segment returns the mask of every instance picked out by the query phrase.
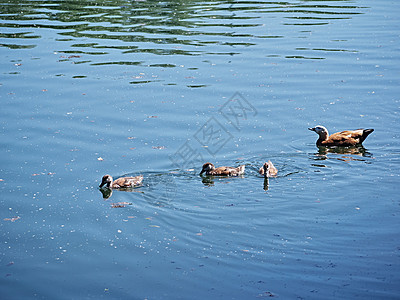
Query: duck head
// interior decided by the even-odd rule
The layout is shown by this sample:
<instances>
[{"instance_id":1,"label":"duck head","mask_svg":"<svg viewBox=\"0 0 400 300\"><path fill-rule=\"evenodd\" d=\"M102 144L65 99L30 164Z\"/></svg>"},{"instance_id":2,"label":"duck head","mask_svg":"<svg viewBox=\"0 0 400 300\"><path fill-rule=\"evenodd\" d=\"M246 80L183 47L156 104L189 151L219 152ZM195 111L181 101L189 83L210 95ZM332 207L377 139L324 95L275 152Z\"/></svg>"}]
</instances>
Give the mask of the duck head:
<instances>
[{"instance_id":1,"label":"duck head","mask_svg":"<svg viewBox=\"0 0 400 300\"><path fill-rule=\"evenodd\" d=\"M263 166L264 176L264 178L268 178L269 176L269 169L270 167L268 163L266 161Z\"/></svg>"},{"instance_id":2,"label":"duck head","mask_svg":"<svg viewBox=\"0 0 400 300\"><path fill-rule=\"evenodd\" d=\"M312 128L308 128L308 129L317 133L322 140L326 140L327 139L329 135L328 131L325 127L321 125L318 125Z\"/></svg>"},{"instance_id":3,"label":"duck head","mask_svg":"<svg viewBox=\"0 0 400 300\"><path fill-rule=\"evenodd\" d=\"M100 185L99 186L100 188L104 186L105 185L106 185L108 189L109 188L111 187L111 182L112 184L113 180L111 176L107 174L102 177L102 181Z\"/></svg>"},{"instance_id":4,"label":"duck head","mask_svg":"<svg viewBox=\"0 0 400 300\"><path fill-rule=\"evenodd\" d=\"M206 163L204 164L200 173L201 176L204 172L208 172L211 171L215 169L215 166L211 163L207 162L209 163Z\"/></svg>"}]
</instances>

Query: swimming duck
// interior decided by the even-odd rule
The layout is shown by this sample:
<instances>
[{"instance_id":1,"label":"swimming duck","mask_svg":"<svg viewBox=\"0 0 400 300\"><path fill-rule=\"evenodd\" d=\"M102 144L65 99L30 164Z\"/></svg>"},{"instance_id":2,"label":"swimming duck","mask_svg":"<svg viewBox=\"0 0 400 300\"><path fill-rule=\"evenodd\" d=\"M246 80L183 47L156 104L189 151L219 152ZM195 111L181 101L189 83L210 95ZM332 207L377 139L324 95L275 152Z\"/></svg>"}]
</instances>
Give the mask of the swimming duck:
<instances>
[{"instance_id":1,"label":"swimming duck","mask_svg":"<svg viewBox=\"0 0 400 300\"><path fill-rule=\"evenodd\" d=\"M374 129L365 129L349 130L335 133L329 136L328 130L323 126L319 125L312 128L308 128L309 130L314 131L320 136L316 143L317 146L338 146L347 147L352 146L361 145L363 141L367 138L368 135L374 131Z\"/></svg>"},{"instance_id":2,"label":"swimming duck","mask_svg":"<svg viewBox=\"0 0 400 300\"><path fill-rule=\"evenodd\" d=\"M119 178L114 181L112 177L111 176L107 174L102 177L102 181L99 187L103 187L105 184L107 188L117 189L122 188L132 188L141 185L144 176L140 175L135 177L125 177Z\"/></svg>"},{"instance_id":3,"label":"swimming duck","mask_svg":"<svg viewBox=\"0 0 400 300\"><path fill-rule=\"evenodd\" d=\"M244 174L245 169L245 165L242 165L238 167L227 167L225 166L216 168L213 164L208 162L204 164L200 173L201 176L205 171L206 175L219 176L238 176Z\"/></svg>"},{"instance_id":4,"label":"swimming duck","mask_svg":"<svg viewBox=\"0 0 400 300\"><path fill-rule=\"evenodd\" d=\"M265 178L275 176L277 175L278 171L270 160L269 161L264 163L263 165L259 170L259 174L264 175Z\"/></svg>"}]
</instances>

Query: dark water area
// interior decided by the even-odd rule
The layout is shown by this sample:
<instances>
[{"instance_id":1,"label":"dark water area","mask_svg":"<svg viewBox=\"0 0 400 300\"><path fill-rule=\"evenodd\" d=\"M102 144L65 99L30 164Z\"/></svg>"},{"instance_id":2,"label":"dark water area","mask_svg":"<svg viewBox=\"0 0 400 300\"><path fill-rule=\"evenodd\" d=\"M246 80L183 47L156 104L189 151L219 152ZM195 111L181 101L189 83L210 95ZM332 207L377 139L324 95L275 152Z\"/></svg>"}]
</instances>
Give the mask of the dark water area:
<instances>
[{"instance_id":1,"label":"dark water area","mask_svg":"<svg viewBox=\"0 0 400 300\"><path fill-rule=\"evenodd\" d=\"M0 299L206 299L250 299L254 298L307 299L397 299L400 291L400 223L399 219L400 139L400 52L398 16L400 5L397 1L147 1L2 1L0 13L0 192ZM362 147L344 149L318 149L315 144L318 135L306 129L319 124L326 126L330 133L348 129L375 128ZM104 173L114 177L144 175L142 187L102 195L98 187ZM207 160L218 166L246 166L245 175L233 178L199 177L201 167ZM278 176L265 181L257 169L268 159L279 169Z\"/></svg>"}]
</instances>

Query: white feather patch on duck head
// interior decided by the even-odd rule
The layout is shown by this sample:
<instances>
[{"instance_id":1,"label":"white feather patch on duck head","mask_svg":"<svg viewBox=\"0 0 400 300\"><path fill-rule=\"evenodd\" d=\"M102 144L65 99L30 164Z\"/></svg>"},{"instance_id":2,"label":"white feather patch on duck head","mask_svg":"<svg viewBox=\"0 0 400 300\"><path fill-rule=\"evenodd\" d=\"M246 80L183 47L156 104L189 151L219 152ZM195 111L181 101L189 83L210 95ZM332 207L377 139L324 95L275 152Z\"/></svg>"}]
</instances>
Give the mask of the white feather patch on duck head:
<instances>
[{"instance_id":1,"label":"white feather patch on duck head","mask_svg":"<svg viewBox=\"0 0 400 300\"><path fill-rule=\"evenodd\" d=\"M215 169L215 166L211 163L207 162L209 163L206 163L204 164L200 173L201 176L204 172L208 172L211 171Z\"/></svg>"},{"instance_id":2,"label":"white feather patch on duck head","mask_svg":"<svg viewBox=\"0 0 400 300\"><path fill-rule=\"evenodd\" d=\"M326 140L329 136L328 130L323 126L322 125L318 125L312 128L307 128L310 130L316 132L319 136L321 140Z\"/></svg>"},{"instance_id":3,"label":"white feather patch on duck head","mask_svg":"<svg viewBox=\"0 0 400 300\"><path fill-rule=\"evenodd\" d=\"M262 175L264 175L264 177L268 177L269 167L270 167L268 163L266 161L260 169L259 168L259 173Z\"/></svg>"}]
</instances>

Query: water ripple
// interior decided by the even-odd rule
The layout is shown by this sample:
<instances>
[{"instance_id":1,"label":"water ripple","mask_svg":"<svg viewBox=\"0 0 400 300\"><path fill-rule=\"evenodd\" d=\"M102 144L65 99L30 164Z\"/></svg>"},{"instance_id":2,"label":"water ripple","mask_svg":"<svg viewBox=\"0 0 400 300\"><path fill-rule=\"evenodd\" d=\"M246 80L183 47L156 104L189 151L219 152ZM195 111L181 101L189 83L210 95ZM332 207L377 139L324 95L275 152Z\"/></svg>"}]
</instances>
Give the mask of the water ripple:
<instances>
[{"instance_id":1,"label":"water ripple","mask_svg":"<svg viewBox=\"0 0 400 300\"><path fill-rule=\"evenodd\" d=\"M201 1L167 2L140 1L98 2L94 5L89 5L85 2L33 1L20 1L16 2L1 2L4 11L0 14L3 20L0 24L4 32L0 37L11 42L1 42L0 46L15 49L23 49L35 47L32 41L41 39L40 31L47 29L54 30L58 35L70 38L56 39L59 53L84 53L90 55L106 55L115 50L120 50L124 54L140 53L144 54L197 56L202 54L215 55L239 55L243 53L242 49L259 45L259 39L277 39L288 38L292 33L283 28L287 26L298 28L299 35L315 26L326 26L332 22L349 19L363 12L361 7L344 3L340 5L336 2L329 4L322 3L263 1L219 1L207 2ZM281 55L286 58L325 59L319 55L288 55ZM267 13L271 23L265 24L265 18L260 17ZM93 66L100 65L92 59L85 61ZM106 64L127 64L127 62L110 61ZM329 50L330 51L354 51L346 49ZM295 51L305 51L294 46ZM312 51L321 51L321 49L308 49ZM263 28L263 35L258 28ZM91 40L85 44L84 40Z\"/></svg>"}]
</instances>

